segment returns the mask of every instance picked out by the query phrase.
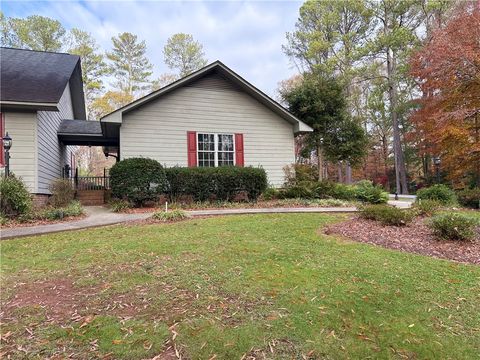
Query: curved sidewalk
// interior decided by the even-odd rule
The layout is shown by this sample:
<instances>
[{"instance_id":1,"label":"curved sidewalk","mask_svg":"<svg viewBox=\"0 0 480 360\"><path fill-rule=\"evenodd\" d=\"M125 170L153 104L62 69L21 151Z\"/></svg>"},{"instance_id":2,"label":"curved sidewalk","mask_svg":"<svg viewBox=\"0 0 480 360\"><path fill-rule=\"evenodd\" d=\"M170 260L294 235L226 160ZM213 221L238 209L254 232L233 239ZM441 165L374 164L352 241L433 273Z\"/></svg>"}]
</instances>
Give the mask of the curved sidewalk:
<instances>
[{"instance_id":1,"label":"curved sidewalk","mask_svg":"<svg viewBox=\"0 0 480 360\"><path fill-rule=\"evenodd\" d=\"M79 220L43 225L12 228L7 228L0 230L0 239L4 240L17 237L32 236L65 231L75 230L110 225L149 218L153 213L124 214L118 213L114 213L104 207L98 206L85 207L87 218ZM344 212L355 212L357 208L351 207L337 208L267 208L233 209L220 209L202 210L186 211L191 216L207 216L224 215L247 214L270 213L321 213Z\"/></svg>"}]
</instances>

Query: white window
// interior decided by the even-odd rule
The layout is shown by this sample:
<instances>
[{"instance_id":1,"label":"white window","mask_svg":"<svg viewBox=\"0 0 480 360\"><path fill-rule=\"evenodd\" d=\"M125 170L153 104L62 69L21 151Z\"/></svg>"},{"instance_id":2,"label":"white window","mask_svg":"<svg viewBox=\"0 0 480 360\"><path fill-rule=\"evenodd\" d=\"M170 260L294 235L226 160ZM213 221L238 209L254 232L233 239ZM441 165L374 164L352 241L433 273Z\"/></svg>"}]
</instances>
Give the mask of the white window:
<instances>
[{"instance_id":1,"label":"white window","mask_svg":"<svg viewBox=\"0 0 480 360\"><path fill-rule=\"evenodd\" d=\"M231 166L235 165L234 161L235 157L235 147L233 134L200 133L197 133L197 147L198 167L204 167Z\"/></svg>"}]
</instances>

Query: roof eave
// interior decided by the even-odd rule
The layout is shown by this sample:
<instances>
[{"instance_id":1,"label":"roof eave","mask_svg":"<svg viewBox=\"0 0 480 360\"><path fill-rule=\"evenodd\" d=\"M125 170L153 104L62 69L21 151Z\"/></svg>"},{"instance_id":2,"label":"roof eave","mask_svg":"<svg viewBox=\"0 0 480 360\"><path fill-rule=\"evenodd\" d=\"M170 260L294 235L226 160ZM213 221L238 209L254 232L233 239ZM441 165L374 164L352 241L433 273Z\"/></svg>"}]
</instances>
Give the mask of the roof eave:
<instances>
[{"instance_id":1,"label":"roof eave","mask_svg":"<svg viewBox=\"0 0 480 360\"><path fill-rule=\"evenodd\" d=\"M16 101L0 100L0 108L3 110L19 110L42 111L59 111L58 107L58 103L46 103L32 102Z\"/></svg>"}]
</instances>

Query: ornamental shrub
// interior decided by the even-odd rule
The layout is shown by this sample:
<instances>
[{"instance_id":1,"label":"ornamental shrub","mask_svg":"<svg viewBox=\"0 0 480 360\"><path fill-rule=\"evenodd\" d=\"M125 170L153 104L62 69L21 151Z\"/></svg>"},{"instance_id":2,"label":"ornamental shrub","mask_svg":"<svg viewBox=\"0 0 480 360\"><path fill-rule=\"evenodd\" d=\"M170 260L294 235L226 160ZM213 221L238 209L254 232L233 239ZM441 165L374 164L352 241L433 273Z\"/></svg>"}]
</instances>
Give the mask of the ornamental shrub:
<instances>
[{"instance_id":1,"label":"ornamental shrub","mask_svg":"<svg viewBox=\"0 0 480 360\"><path fill-rule=\"evenodd\" d=\"M460 213L443 213L432 218L429 225L437 237L448 240L471 240L475 235L475 227L478 226L478 221L471 217Z\"/></svg>"},{"instance_id":2,"label":"ornamental shrub","mask_svg":"<svg viewBox=\"0 0 480 360\"><path fill-rule=\"evenodd\" d=\"M49 197L49 202L52 206L57 207L64 207L71 203L74 199L75 191L70 181L66 179L55 179L50 185L50 190L52 194L50 198Z\"/></svg>"},{"instance_id":3,"label":"ornamental shrub","mask_svg":"<svg viewBox=\"0 0 480 360\"><path fill-rule=\"evenodd\" d=\"M443 205L454 205L457 201L456 196L454 191L449 188L445 185L441 184L437 184L427 188L423 188L417 191L417 200L435 200L439 202Z\"/></svg>"},{"instance_id":4,"label":"ornamental shrub","mask_svg":"<svg viewBox=\"0 0 480 360\"><path fill-rule=\"evenodd\" d=\"M128 201L119 199L112 199L108 204L109 208L114 212L121 212L131 208L131 204Z\"/></svg>"},{"instance_id":5,"label":"ornamental shrub","mask_svg":"<svg viewBox=\"0 0 480 360\"><path fill-rule=\"evenodd\" d=\"M176 167L165 169L169 186L168 191L171 201L175 201L184 196L190 197L195 201L219 200L228 201L234 200L236 196L243 192L247 194L249 201L255 201L267 188L268 184L265 170L261 168L225 166L226 167L196 167L192 168Z\"/></svg>"},{"instance_id":6,"label":"ornamental shrub","mask_svg":"<svg viewBox=\"0 0 480 360\"><path fill-rule=\"evenodd\" d=\"M457 192L458 201L462 206L475 209L479 209L480 207L480 188L476 187L478 188L468 189L462 190Z\"/></svg>"},{"instance_id":7,"label":"ornamental shrub","mask_svg":"<svg viewBox=\"0 0 480 360\"><path fill-rule=\"evenodd\" d=\"M380 204L387 203L389 197L388 193L384 191L381 187L373 185L372 181L365 180L358 182L355 186L355 196L357 200L368 203L373 204Z\"/></svg>"},{"instance_id":8,"label":"ornamental shrub","mask_svg":"<svg viewBox=\"0 0 480 360\"><path fill-rule=\"evenodd\" d=\"M413 209L417 212L418 215L424 215L431 216L443 207L442 203L436 200L432 200L426 199L428 200L422 200L418 201L413 205Z\"/></svg>"},{"instance_id":9,"label":"ornamental shrub","mask_svg":"<svg viewBox=\"0 0 480 360\"><path fill-rule=\"evenodd\" d=\"M343 184L341 183L337 183L330 194L331 197L338 199L349 200L349 201L357 199L356 198L356 187L352 185Z\"/></svg>"},{"instance_id":10,"label":"ornamental shrub","mask_svg":"<svg viewBox=\"0 0 480 360\"><path fill-rule=\"evenodd\" d=\"M16 217L30 213L32 209L32 201L31 196L21 178L16 178L13 174L7 178L3 177L0 180L0 213L5 217Z\"/></svg>"},{"instance_id":11,"label":"ornamental shrub","mask_svg":"<svg viewBox=\"0 0 480 360\"><path fill-rule=\"evenodd\" d=\"M188 214L184 211L179 209L174 209L176 210L166 211L159 211L155 212L152 216L153 219L156 220L164 222L171 222L183 220L189 218Z\"/></svg>"},{"instance_id":12,"label":"ornamental shrub","mask_svg":"<svg viewBox=\"0 0 480 360\"><path fill-rule=\"evenodd\" d=\"M147 201L154 201L158 200L159 196L167 191L168 185L165 171L159 162L155 160L147 158L130 158L117 162L110 170L110 183L113 196L120 199L127 200L137 206L141 206Z\"/></svg>"},{"instance_id":13,"label":"ornamental shrub","mask_svg":"<svg viewBox=\"0 0 480 360\"><path fill-rule=\"evenodd\" d=\"M404 226L411 222L415 218L415 213L410 210L404 210L394 207L386 205L380 204L376 204L374 205L368 205L364 207L360 210L360 216L365 219L373 220L378 221L385 225L394 226Z\"/></svg>"},{"instance_id":14,"label":"ornamental shrub","mask_svg":"<svg viewBox=\"0 0 480 360\"><path fill-rule=\"evenodd\" d=\"M47 208L36 214L36 218L42 219L53 220L59 220L68 217L75 217L79 216L83 214L83 209L79 201L72 201L64 207Z\"/></svg>"}]
</instances>

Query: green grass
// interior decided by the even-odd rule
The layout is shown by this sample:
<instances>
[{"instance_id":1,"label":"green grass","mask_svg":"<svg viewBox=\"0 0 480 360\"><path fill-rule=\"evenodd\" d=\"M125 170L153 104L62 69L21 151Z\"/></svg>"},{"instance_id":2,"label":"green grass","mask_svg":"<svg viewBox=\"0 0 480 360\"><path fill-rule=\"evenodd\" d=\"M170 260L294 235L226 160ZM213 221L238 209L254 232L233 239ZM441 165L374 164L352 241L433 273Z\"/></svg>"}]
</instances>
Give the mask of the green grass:
<instances>
[{"instance_id":1,"label":"green grass","mask_svg":"<svg viewBox=\"0 0 480 360\"><path fill-rule=\"evenodd\" d=\"M68 353L92 353L99 357L108 354L114 358L137 359L152 357L160 353L175 332L174 345L184 357L194 359L240 359L244 354L275 359L310 358L369 358L475 359L480 351L480 268L351 242L322 234L321 229L325 224L341 219L342 215L303 214L233 216L198 219L172 224L109 227L1 242L2 301L15 294L14 283L62 279L72 280L74 291L94 290L98 295L86 298L78 295L78 315L97 314L91 322L73 321L69 315L55 322L47 322L48 309L31 306L15 310L12 320L2 320L2 333L12 332L6 346L20 343L33 357L45 358L65 348ZM28 339L25 326L31 328L35 340ZM126 308L111 310L116 305L129 304Z\"/></svg>"}]
</instances>

